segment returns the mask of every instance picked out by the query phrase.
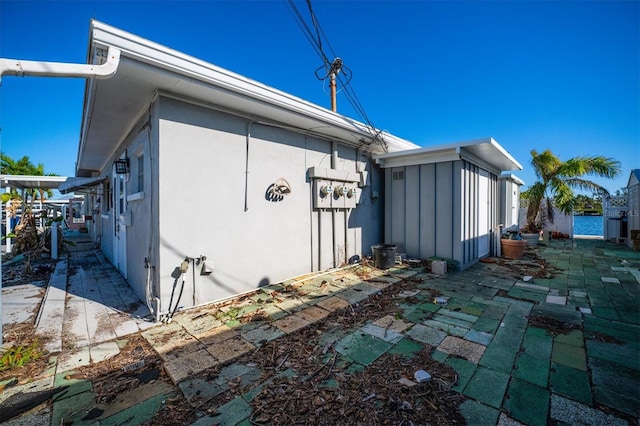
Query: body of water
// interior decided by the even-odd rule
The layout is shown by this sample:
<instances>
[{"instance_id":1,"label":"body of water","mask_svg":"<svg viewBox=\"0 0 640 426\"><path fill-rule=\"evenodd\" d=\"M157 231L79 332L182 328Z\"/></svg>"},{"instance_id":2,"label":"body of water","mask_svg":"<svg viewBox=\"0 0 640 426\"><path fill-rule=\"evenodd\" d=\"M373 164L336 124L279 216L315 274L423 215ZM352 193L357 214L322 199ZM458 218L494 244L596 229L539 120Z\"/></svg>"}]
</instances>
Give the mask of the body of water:
<instances>
[{"instance_id":1,"label":"body of water","mask_svg":"<svg viewBox=\"0 0 640 426\"><path fill-rule=\"evenodd\" d=\"M603 236L603 216L574 216L574 235L584 235Z\"/></svg>"}]
</instances>

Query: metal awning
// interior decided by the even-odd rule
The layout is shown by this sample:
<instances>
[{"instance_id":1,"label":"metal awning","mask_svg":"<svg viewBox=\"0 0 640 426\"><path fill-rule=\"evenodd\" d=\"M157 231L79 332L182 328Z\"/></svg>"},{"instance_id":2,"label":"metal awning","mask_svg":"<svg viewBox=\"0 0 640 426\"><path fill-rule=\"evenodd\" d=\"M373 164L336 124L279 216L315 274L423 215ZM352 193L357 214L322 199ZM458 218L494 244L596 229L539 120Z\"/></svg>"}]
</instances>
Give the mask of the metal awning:
<instances>
[{"instance_id":1,"label":"metal awning","mask_svg":"<svg viewBox=\"0 0 640 426\"><path fill-rule=\"evenodd\" d=\"M9 187L19 189L41 189L46 190L57 189L67 178L64 176L45 176L23 175L0 175L0 181L3 187Z\"/></svg>"},{"instance_id":2,"label":"metal awning","mask_svg":"<svg viewBox=\"0 0 640 426\"><path fill-rule=\"evenodd\" d=\"M107 178L107 176L98 176L96 177L71 177L67 178L65 182L61 183L58 188L61 193L66 194L71 192L80 191L91 188L100 184L104 182Z\"/></svg>"}]
</instances>

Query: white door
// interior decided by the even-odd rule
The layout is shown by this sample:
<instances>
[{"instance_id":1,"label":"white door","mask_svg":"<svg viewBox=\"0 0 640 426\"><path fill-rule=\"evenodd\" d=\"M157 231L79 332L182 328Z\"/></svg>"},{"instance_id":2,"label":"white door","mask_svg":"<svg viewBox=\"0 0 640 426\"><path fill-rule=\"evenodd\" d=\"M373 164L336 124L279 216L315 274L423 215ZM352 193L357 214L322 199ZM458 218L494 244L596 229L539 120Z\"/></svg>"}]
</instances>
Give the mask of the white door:
<instances>
[{"instance_id":1,"label":"white door","mask_svg":"<svg viewBox=\"0 0 640 426\"><path fill-rule=\"evenodd\" d=\"M481 257L489 255L489 249L490 245L489 236L489 175L487 171L481 169L479 174L478 201L478 257Z\"/></svg>"},{"instance_id":2,"label":"white door","mask_svg":"<svg viewBox=\"0 0 640 426\"><path fill-rule=\"evenodd\" d=\"M114 213L114 242L113 246L114 252L113 254L114 264L119 270L122 275L126 278L126 227L123 219L127 209L126 200L126 184L125 175L121 174L116 174L114 169L113 181Z\"/></svg>"}]
</instances>

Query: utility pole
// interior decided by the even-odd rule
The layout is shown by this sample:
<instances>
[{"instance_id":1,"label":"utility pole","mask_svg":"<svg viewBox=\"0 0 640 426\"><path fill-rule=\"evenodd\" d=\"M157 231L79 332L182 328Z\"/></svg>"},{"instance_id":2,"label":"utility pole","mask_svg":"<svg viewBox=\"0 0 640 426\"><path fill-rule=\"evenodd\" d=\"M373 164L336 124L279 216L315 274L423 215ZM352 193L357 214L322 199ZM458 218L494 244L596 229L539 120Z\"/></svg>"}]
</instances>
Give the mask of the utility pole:
<instances>
[{"instance_id":1,"label":"utility pole","mask_svg":"<svg viewBox=\"0 0 640 426\"><path fill-rule=\"evenodd\" d=\"M337 108L336 77L336 73L331 71L330 76L330 84L331 104L331 108L333 112L337 112Z\"/></svg>"}]
</instances>

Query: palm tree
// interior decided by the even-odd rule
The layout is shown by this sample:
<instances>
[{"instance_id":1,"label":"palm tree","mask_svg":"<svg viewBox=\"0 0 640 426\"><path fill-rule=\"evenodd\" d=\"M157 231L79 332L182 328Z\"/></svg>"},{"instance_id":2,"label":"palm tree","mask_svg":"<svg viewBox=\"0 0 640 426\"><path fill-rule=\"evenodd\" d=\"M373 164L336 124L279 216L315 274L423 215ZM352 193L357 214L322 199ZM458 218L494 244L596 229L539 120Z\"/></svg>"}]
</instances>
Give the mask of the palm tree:
<instances>
[{"instance_id":1,"label":"palm tree","mask_svg":"<svg viewBox=\"0 0 640 426\"><path fill-rule=\"evenodd\" d=\"M575 157L563 162L548 149L540 153L535 150L531 151L532 158L531 163L534 168L538 181L528 189L528 195L527 226L535 224L540 219L546 217L552 224L554 217L553 206L557 207L562 213L569 214L573 212L575 201L573 189L593 191L602 194L608 194L607 189L593 182L582 177L587 176L596 176L608 178L614 178L620 174L620 162L603 156ZM546 198L545 208L541 209L542 203Z\"/></svg>"},{"instance_id":2,"label":"palm tree","mask_svg":"<svg viewBox=\"0 0 640 426\"><path fill-rule=\"evenodd\" d=\"M4 153L0 153L0 174L13 175L46 176L58 176L54 173L46 173L44 169L44 164L40 163L34 165L30 160L28 156L24 156L16 161ZM45 190L41 188L33 188L28 195L31 196L31 205L38 194L41 200L44 200L45 193L50 197L53 193L49 190ZM21 199L26 199L24 190Z\"/></svg>"}]
</instances>

